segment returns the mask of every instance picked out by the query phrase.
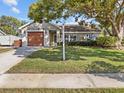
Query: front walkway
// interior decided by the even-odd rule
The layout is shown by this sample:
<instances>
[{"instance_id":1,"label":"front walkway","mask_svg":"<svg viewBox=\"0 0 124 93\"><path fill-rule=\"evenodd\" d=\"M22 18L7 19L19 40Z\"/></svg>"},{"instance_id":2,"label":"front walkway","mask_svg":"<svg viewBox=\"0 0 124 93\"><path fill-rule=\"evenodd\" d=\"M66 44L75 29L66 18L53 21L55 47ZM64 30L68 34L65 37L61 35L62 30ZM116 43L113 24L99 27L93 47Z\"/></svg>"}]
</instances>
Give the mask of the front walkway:
<instances>
[{"instance_id":1,"label":"front walkway","mask_svg":"<svg viewBox=\"0 0 124 93\"><path fill-rule=\"evenodd\" d=\"M124 88L124 74L114 73L116 74L4 74L0 76L0 88Z\"/></svg>"},{"instance_id":2,"label":"front walkway","mask_svg":"<svg viewBox=\"0 0 124 93\"><path fill-rule=\"evenodd\" d=\"M0 74L3 74L4 73L12 67L20 62L28 55L37 50L37 48L22 47L21 48L14 50L8 51L10 52L1 53L0 56Z\"/></svg>"}]
</instances>

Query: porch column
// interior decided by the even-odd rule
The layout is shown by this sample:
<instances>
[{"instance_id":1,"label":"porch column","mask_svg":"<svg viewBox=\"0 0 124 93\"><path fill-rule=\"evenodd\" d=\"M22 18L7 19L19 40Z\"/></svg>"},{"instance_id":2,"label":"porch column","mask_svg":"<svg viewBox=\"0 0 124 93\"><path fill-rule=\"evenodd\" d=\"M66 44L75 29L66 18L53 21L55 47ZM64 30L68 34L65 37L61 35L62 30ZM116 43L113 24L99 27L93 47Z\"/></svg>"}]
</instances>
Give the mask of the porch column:
<instances>
[{"instance_id":1,"label":"porch column","mask_svg":"<svg viewBox=\"0 0 124 93\"><path fill-rule=\"evenodd\" d=\"M70 36L70 34L68 35L69 37L68 36L69 39L69 43L71 41Z\"/></svg>"},{"instance_id":2,"label":"porch column","mask_svg":"<svg viewBox=\"0 0 124 93\"><path fill-rule=\"evenodd\" d=\"M50 45L50 38L49 31L50 30L46 29L44 31L44 46L49 47Z\"/></svg>"},{"instance_id":3,"label":"porch column","mask_svg":"<svg viewBox=\"0 0 124 93\"><path fill-rule=\"evenodd\" d=\"M60 31L57 31L56 34L56 43L59 43L60 41Z\"/></svg>"}]
</instances>

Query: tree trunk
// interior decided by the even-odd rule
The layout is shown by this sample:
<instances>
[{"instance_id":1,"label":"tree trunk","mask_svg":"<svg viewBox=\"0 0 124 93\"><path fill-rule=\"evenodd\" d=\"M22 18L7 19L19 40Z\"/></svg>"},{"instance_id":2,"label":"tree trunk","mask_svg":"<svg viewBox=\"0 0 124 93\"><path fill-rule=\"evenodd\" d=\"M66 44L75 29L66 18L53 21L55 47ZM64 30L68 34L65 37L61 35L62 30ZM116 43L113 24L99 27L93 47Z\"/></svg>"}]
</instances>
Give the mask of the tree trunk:
<instances>
[{"instance_id":1,"label":"tree trunk","mask_svg":"<svg viewBox=\"0 0 124 93\"><path fill-rule=\"evenodd\" d=\"M118 36L118 40L116 44L118 50L119 48L120 50L123 49L122 42L124 35L124 26L122 25L120 25L119 28L119 32L117 36Z\"/></svg>"},{"instance_id":2,"label":"tree trunk","mask_svg":"<svg viewBox=\"0 0 124 93\"><path fill-rule=\"evenodd\" d=\"M112 28L112 32L113 36L117 37L117 40L116 45L117 49L121 50L122 49L123 49L122 45L122 41L124 36L124 22L122 22L122 19L118 25L117 26L116 22L115 22L111 20Z\"/></svg>"}]
</instances>

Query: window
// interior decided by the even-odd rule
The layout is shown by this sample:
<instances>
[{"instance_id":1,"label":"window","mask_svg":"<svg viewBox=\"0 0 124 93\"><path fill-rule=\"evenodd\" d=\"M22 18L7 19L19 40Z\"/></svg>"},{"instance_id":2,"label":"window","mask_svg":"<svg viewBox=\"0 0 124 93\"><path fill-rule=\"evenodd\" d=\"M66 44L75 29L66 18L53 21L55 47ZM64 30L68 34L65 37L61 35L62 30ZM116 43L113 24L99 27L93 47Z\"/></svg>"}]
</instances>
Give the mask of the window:
<instances>
[{"instance_id":1,"label":"window","mask_svg":"<svg viewBox=\"0 0 124 93\"><path fill-rule=\"evenodd\" d=\"M76 36L75 35L71 35L70 37L70 41L75 42L76 40Z\"/></svg>"}]
</instances>

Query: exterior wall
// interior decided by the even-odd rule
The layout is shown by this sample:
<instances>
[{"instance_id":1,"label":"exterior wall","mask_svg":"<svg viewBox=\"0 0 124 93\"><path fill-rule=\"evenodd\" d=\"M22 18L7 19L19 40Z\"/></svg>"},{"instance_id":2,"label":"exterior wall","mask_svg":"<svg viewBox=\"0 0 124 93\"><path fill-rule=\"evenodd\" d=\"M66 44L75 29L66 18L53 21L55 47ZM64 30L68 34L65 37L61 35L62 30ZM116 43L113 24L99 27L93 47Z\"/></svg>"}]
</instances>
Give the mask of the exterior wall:
<instances>
[{"instance_id":1,"label":"exterior wall","mask_svg":"<svg viewBox=\"0 0 124 93\"><path fill-rule=\"evenodd\" d=\"M19 36L22 40L22 46L27 46L27 33L26 29L23 29L20 34Z\"/></svg>"},{"instance_id":2,"label":"exterior wall","mask_svg":"<svg viewBox=\"0 0 124 93\"><path fill-rule=\"evenodd\" d=\"M96 40L96 39L99 35L99 33L65 33L65 41L70 42L83 41L88 39L95 40ZM62 41L62 34L61 36L61 43Z\"/></svg>"}]
</instances>

